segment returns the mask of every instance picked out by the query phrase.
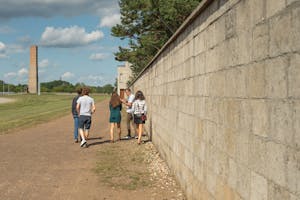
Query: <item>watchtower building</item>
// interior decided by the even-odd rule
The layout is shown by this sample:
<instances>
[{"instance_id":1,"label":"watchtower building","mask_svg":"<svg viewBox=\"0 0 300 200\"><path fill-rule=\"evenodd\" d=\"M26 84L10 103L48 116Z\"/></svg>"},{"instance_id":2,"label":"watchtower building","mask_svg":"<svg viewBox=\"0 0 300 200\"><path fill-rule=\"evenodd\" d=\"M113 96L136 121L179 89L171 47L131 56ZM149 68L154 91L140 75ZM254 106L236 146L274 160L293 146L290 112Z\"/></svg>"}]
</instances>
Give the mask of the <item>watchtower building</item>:
<instances>
[{"instance_id":1,"label":"watchtower building","mask_svg":"<svg viewBox=\"0 0 300 200\"><path fill-rule=\"evenodd\" d=\"M30 59L29 74L28 89L29 93L31 93L36 94L38 91L38 46L34 45L30 47Z\"/></svg>"}]
</instances>

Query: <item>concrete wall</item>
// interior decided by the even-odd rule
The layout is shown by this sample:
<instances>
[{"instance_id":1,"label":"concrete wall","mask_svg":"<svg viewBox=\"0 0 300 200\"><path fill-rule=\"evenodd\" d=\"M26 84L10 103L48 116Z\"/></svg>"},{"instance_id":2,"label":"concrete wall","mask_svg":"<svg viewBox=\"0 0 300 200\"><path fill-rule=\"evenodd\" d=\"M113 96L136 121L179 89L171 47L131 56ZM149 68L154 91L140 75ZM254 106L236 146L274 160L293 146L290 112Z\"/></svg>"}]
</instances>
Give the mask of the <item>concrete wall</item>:
<instances>
[{"instance_id":1,"label":"concrete wall","mask_svg":"<svg viewBox=\"0 0 300 200\"><path fill-rule=\"evenodd\" d=\"M117 72L118 70L118 75L117 79L118 83L117 84L118 86L117 91L120 96L120 92L123 88L123 90L127 88L128 88L127 83L130 79L130 78L132 75L132 71L130 67L132 65L128 62L125 62L125 64L121 66L118 67Z\"/></svg>"},{"instance_id":2,"label":"concrete wall","mask_svg":"<svg viewBox=\"0 0 300 200\"><path fill-rule=\"evenodd\" d=\"M200 5L145 69L133 85L134 91L141 90L145 93L149 108L149 119L146 125L146 130L152 137L153 142L174 173L187 194L188 199L202 199L289 200L300 199L300 0L203 0Z\"/></svg>"}]
</instances>

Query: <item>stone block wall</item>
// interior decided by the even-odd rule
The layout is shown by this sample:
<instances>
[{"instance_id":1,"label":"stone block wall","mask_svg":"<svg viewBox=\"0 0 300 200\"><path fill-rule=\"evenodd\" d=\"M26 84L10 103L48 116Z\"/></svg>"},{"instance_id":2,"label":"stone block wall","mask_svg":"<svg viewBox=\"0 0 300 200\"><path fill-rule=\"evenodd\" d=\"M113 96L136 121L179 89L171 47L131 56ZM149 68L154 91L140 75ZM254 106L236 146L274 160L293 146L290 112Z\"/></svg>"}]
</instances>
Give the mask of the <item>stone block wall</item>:
<instances>
[{"instance_id":1,"label":"stone block wall","mask_svg":"<svg viewBox=\"0 0 300 200\"><path fill-rule=\"evenodd\" d=\"M146 129L160 153L176 176L189 199L202 200L214 199L221 200L231 199L254 200L300 200L300 0L204 0L143 71L133 85L134 91L141 90L145 93L149 111Z\"/></svg>"}]
</instances>

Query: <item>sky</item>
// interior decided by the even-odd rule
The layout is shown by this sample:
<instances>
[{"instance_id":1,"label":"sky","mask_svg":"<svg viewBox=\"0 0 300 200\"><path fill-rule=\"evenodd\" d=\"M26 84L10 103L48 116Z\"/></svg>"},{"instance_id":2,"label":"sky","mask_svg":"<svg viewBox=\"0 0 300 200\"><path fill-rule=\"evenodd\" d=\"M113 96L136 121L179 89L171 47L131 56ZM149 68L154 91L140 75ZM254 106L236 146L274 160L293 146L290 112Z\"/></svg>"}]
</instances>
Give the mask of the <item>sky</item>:
<instances>
[{"instance_id":1,"label":"sky","mask_svg":"<svg viewBox=\"0 0 300 200\"><path fill-rule=\"evenodd\" d=\"M21 0L0 0L0 79L11 84L28 84L29 58L30 45L38 45L38 60L39 82L47 82L55 80L63 80L75 84L79 82L92 86L102 86L106 84L114 84L117 76L117 67L124 63L114 60L114 52L118 52L118 46L127 46L127 42L111 35L111 27L120 22L120 14L118 0Z\"/></svg>"}]
</instances>

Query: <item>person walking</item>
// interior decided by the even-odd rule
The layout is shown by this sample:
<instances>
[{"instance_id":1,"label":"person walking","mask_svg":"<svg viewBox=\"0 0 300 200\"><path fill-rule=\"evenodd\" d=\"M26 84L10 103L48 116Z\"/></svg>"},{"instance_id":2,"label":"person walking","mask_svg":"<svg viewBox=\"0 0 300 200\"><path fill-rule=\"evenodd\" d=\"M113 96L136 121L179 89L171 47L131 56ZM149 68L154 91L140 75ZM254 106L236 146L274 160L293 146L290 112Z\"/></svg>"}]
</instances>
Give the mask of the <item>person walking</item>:
<instances>
[{"instance_id":1,"label":"person walking","mask_svg":"<svg viewBox=\"0 0 300 200\"><path fill-rule=\"evenodd\" d=\"M127 96L127 100L124 99L120 100L125 104L127 108L126 111L127 115L126 120L128 133L126 137L124 138L126 139L130 139L131 137L131 130L134 130L133 123L132 108L132 104L134 100L135 96L131 93L131 89L129 88L128 87L125 91L125 93Z\"/></svg>"},{"instance_id":2,"label":"person walking","mask_svg":"<svg viewBox=\"0 0 300 200\"><path fill-rule=\"evenodd\" d=\"M113 143L114 141L114 129L116 126L118 134L118 139L121 140L121 129L120 125L121 121L121 117L122 103L119 96L116 92L113 92L111 96L110 103L109 101L110 116L109 120L110 124L110 142Z\"/></svg>"},{"instance_id":3,"label":"person walking","mask_svg":"<svg viewBox=\"0 0 300 200\"><path fill-rule=\"evenodd\" d=\"M82 96L78 98L76 108L79 115L79 133L81 137L82 141L81 140L80 146L83 147L83 146L88 147L86 139L87 140L88 138L92 120L91 119L92 114L94 113L96 109L95 106L94 99L89 96L89 88L85 87L82 90Z\"/></svg>"},{"instance_id":4,"label":"person walking","mask_svg":"<svg viewBox=\"0 0 300 200\"><path fill-rule=\"evenodd\" d=\"M143 91L137 91L135 95L135 99L132 105L132 109L134 117L134 122L136 125L136 130L138 134L138 144L141 144L141 139L144 125L146 120L147 108L145 98L142 92Z\"/></svg>"},{"instance_id":5,"label":"person walking","mask_svg":"<svg viewBox=\"0 0 300 200\"><path fill-rule=\"evenodd\" d=\"M74 142L77 143L78 143L78 116L79 118L76 108L78 98L81 96L82 88L78 88L80 89L77 89L77 96L74 97L72 101L72 114L74 122Z\"/></svg>"}]
</instances>

